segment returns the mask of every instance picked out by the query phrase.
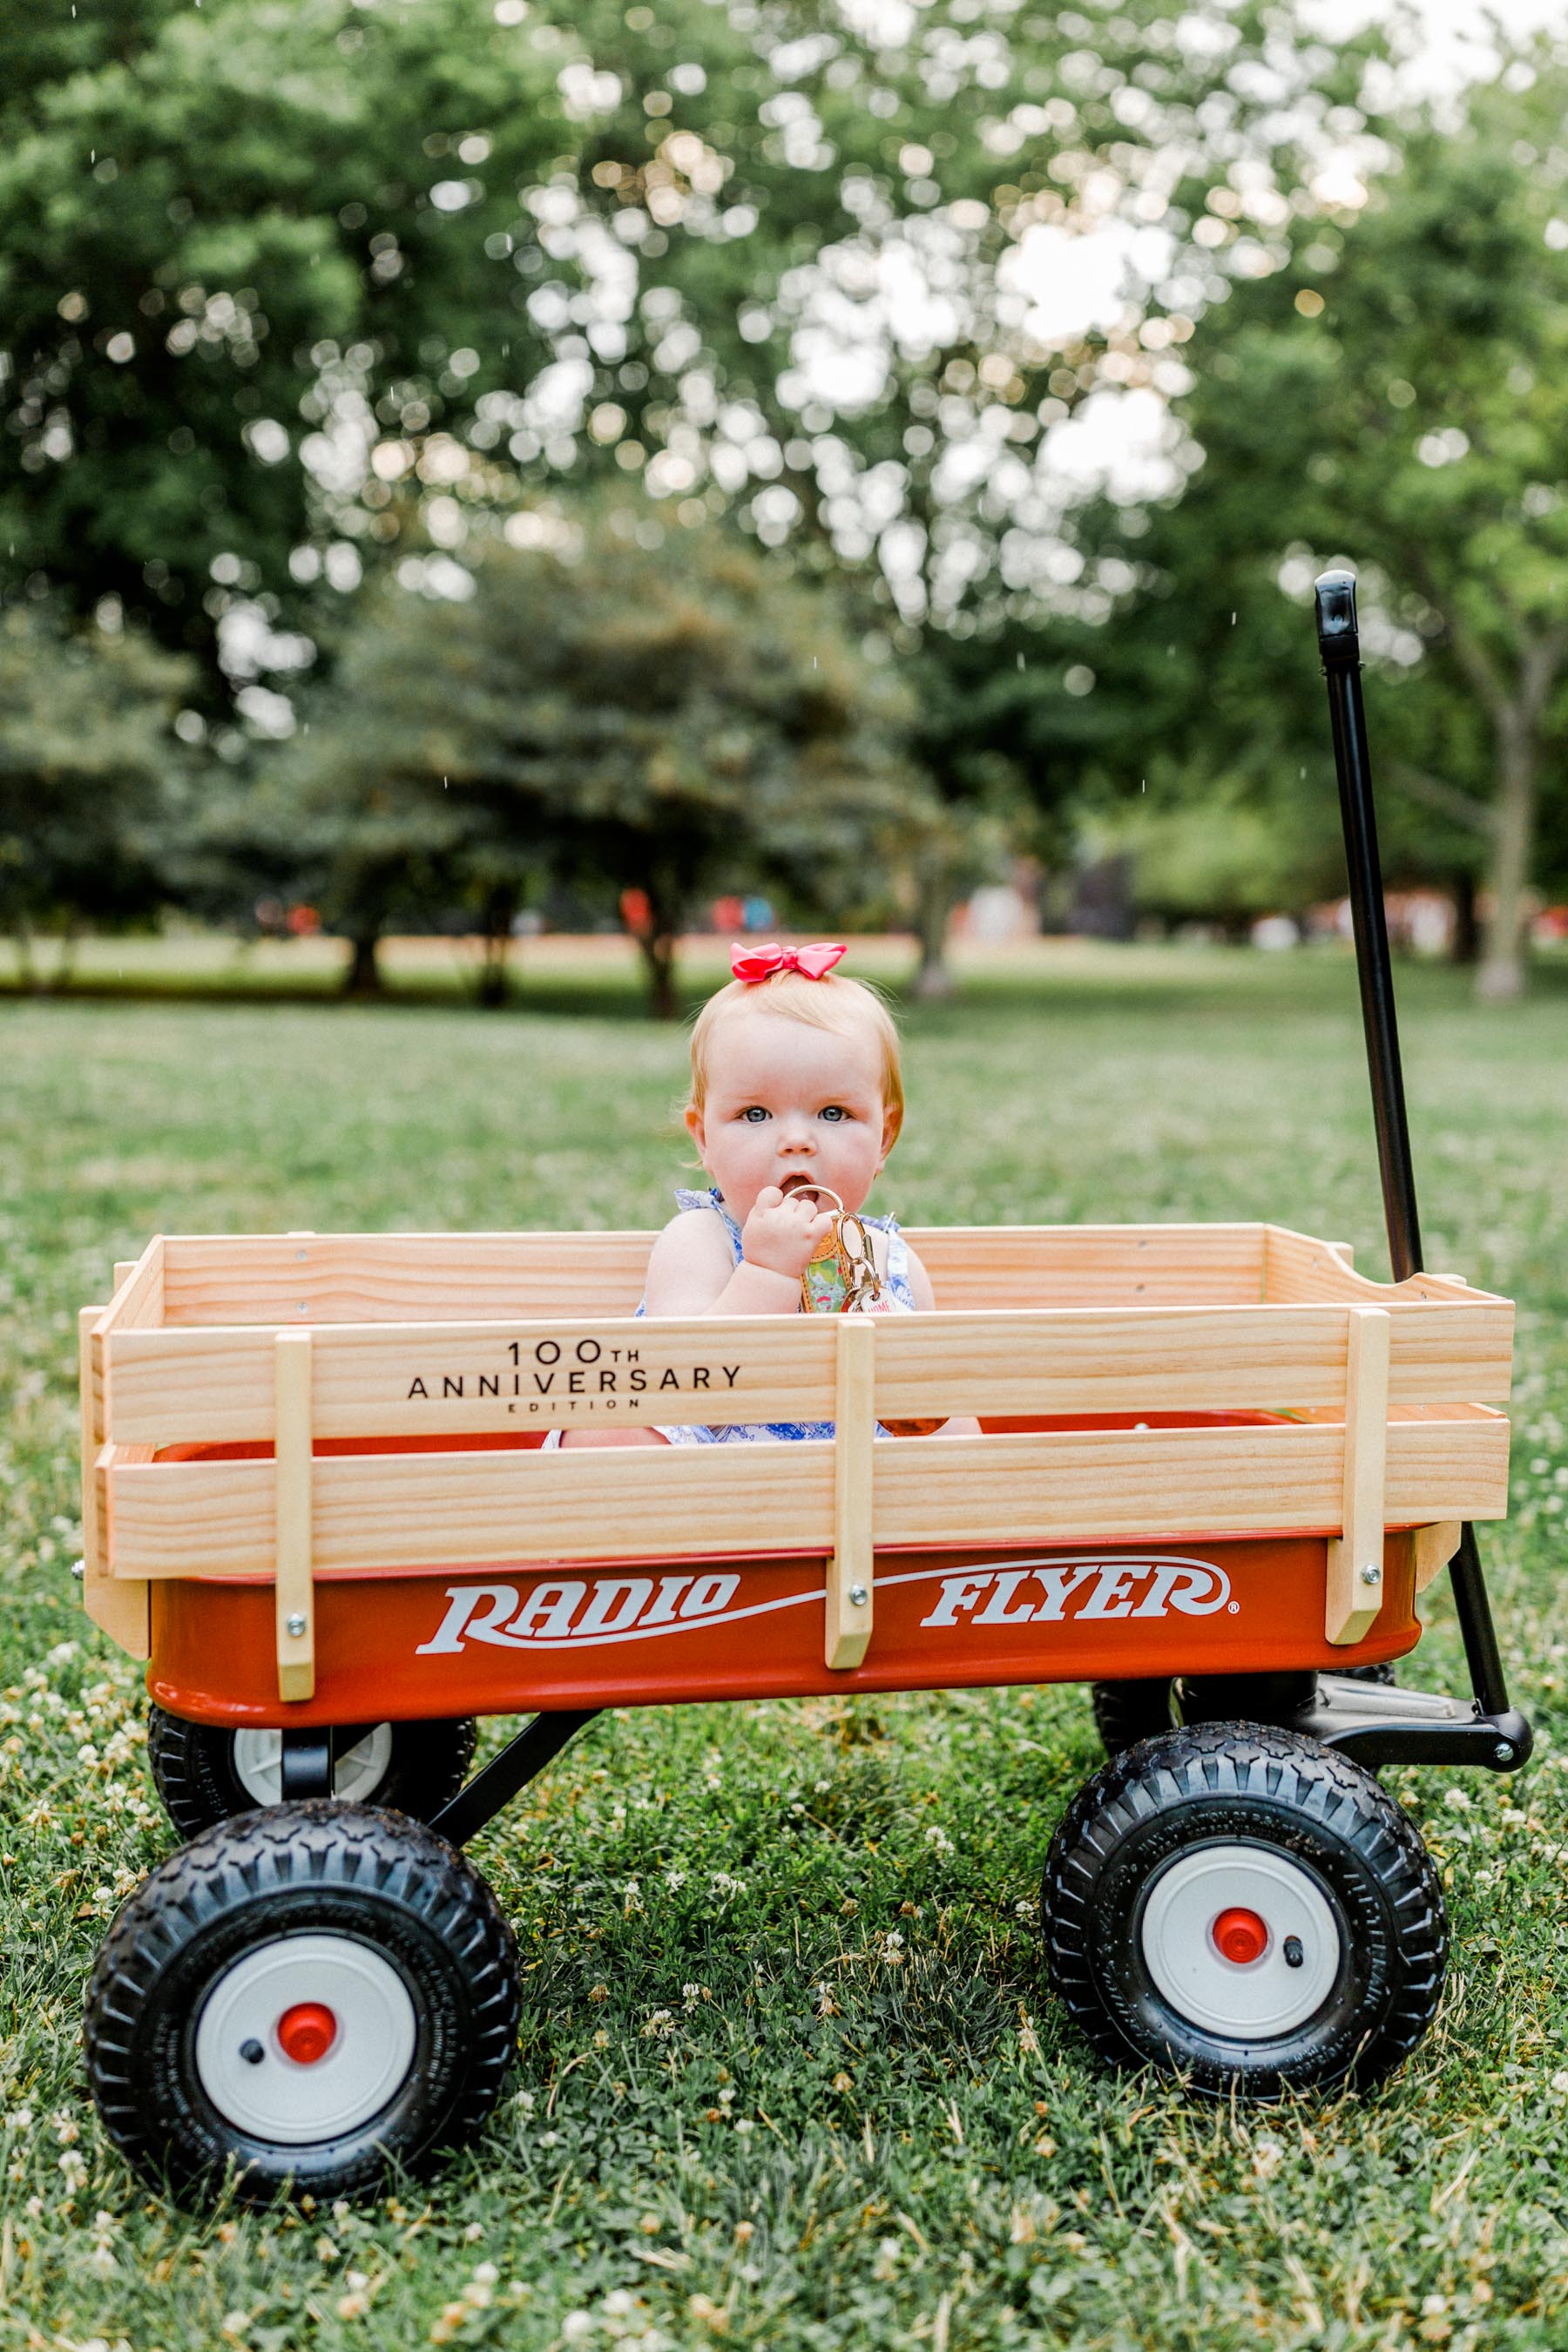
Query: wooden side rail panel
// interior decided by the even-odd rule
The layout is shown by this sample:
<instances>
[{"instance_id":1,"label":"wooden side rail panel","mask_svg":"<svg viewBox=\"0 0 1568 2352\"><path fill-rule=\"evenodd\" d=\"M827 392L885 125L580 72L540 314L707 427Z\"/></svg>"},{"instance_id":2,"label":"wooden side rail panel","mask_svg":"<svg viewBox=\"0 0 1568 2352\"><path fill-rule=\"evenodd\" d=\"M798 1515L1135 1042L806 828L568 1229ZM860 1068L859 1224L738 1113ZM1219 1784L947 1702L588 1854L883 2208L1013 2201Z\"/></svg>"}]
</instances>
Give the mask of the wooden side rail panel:
<instances>
[{"instance_id":1,"label":"wooden side rail panel","mask_svg":"<svg viewBox=\"0 0 1568 2352\"><path fill-rule=\"evenodd\" d=\"M314 1464L313 1563L317 1577L569 1558L591 1561L782 1549L828 1550L836 1542L834 1445L809 1440L773 1447L319 1457ZM874 1537L879 1545L995 1544L1343 1529L1345 1444L1343 1427L1330 1423L894 1440L876 1446ZM132 1577L205 1576L271 1579L275 1571L275 1470L271 1461L139 1464L114 1459L106 1465L114 1572ZM1468 1416L1390 1421L1384 1503L1388 1522L1402 1525L1502 1517L1507 1506L1508 1422L1478 1407Z\"/></svg>"},{"instance_id":2,"label":"wooden side rail panel","mask_svg":"<svg viewBox=\"0 0 1568 2352\"><path fill-rule=\"evenodd\" d=\"M467 1434L479 1431L832 1419L836 1375L832 1325L826 1318L766 1318L323 1325L315 1327L315 1434L327 1439ZM1326 1305L991 1311L880 1318L876 1400L884 1417L1344 1407L1347 1308ZM109 1336L116 1441L154 1444L265 1441L273 1434L273 1333L244 1326L226 1329L123 1330ZM1510 1384L1511 1311L1506 1301L1392 1307L1389 1397L1398 1404L1505 1400Z\"/></svg>"},{"instance_id":3,"label":"wooden side rail panel","mask_svg":"<svg viewBox=\"0 0 1568 2352\"><path fill-rule=\"evenodd\" d=\"M165 1242L164 1322L176 1327L395 1319L407 1322L630 1314L641 1294L653 1232L169 1236ZM980 1311L1010 1307L1258 1302L1264 1296L1264 1229L1260 1224L1142 1226L1043 1226L917 1229L910 1234L945 1307Z\"/></svg>"}]
</instances>

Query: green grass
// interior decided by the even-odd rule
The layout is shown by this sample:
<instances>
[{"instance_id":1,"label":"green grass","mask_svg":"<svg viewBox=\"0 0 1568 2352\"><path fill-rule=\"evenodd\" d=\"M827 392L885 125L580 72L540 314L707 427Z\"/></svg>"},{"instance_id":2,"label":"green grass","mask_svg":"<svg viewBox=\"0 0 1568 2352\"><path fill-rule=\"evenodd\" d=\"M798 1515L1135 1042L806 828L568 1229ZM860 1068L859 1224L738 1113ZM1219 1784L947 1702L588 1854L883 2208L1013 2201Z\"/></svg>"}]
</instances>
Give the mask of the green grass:
<instances>
[{"instance_id":1,"label":"green grass","mask_svg":"<svg viewBox=\"0 0 1568 2352\"><path fill-rule=\"evenodd\" d=\"M0 2347L110 2347L611 2346L1181 2347L1542 2347L1568 2344L1567 1748L1561 1538L1568 1490L1568 1214L1561 980L1520 1011L1478 1011L1446 973L1406 980L1405 1043L1430 1261L1521 1299L1514 1517L1485 1543L1510 1673L1542 1734L1537 1763L1517 1782L1415 1771L1391 1776L1440 1858L1457 1936L1447 2007L1421 2053L1379 2093L1239 2113L1100 2071L1041 1989L1033 1908L1052 1823L1098 1757L1083 1695L1072 1689L616 1714L595 1724L475 1849L518 1930L526 1974L520 2071L479 2147L367 2210L179 2213L136 2184L101 2138L83 2088L78 2036L82 1981L116 1903L174 1844L144 1778L136 1670L82 1623L67 1569L77 1547L73 1315L153 1230L655 1223L687 1161L668 1113L681 1086L683 1042L633 1017L323 1007L15 1002L0 1009L5 1129L0 1201L0 1559L5 1578L0 1770L6 1951L0 2012ZM1342 960L1068 952L974 971L957 1003L909 1020L910 1116L881 1201L913 1221L1272 1217L1354 1243L1368 1271L1384 1265L1352 971ZM1447 1598L1435 1591L1421 1675L1456 1687L1461 1669Z\"/></svg>"}]
</instances>

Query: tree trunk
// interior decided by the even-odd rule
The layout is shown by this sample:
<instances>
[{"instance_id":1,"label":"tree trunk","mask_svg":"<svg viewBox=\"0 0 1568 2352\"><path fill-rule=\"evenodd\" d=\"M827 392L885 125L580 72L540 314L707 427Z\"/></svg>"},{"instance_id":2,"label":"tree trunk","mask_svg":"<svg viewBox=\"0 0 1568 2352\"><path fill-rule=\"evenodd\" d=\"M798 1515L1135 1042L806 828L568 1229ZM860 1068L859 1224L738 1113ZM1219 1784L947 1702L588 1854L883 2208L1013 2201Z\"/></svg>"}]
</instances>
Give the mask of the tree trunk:
<instances>
[{"instance_id":1,"label":"tree trunk","mask_svg":"<svg viewBox=\"0 0 1568 2352\"><path fill-rule=\"evenodd\" d=\"M1477 963L1479 949L1479 929L1477 907L1477 885L1474 871L1459 867L1451 877L1455 914L1455 923L1449 950L1449 961L1457 966L1470 967Z\"/></svg>"},{"instance_id":2,"label":"tree trunk","mask_svg":"<svg viewBox=\"0 0 1568 2352\"><path fill-rule=\"evenodd\" d=\"M384 981L378 960L379 933L374 929L364 932L355 932L352 938L350 961L343 982L343 994L359 997L380 996L384 992Z\"/></svg>"},{"instance_id":3,"label":"tree trunk","mask_svg":"<svg viewBox=\"0 0 1568 2352\"><path fill-rule=\"evenodd\" d=\"M957 894L947 860L938 857L923 862L917 877L915 927L921 959L911 984L911 994L921 1001L945 1001L954 994L954 982L945 957L947 933Z\"/></svg>"},{"instance_id":4,"label":"tree trunk","mask_svg":"<svg viewBox=\"0 0 1568 2352\"><path fill-rule=\"evenodd\" d=\"M37 987L37 977L32 956L32 936L26 919L19 917L12 927L16 951L18 989L25 993L36 993Z\"/></svg>"},{"instance_id":5,"label":"tree trunk","mask_svg":"<svg viewBox=\"0 0 1568 2352\"><path fill-rule=\"evenodd\" d=\"M513 920L517 911L516 893L509 890L497 890L489 894L486 903L482 959L477 993L479 1005L486 1009L502 1009L508 1000L508 966Z\"/></svg>"},{"instance_id":6,"label":"tree trunk","mask_svg":"<svg viewBox=\"0 0 1568 2352\"><path fill-rule=\"evenodd\" d=\"M655 1020L675 1020L679 1009L675 982L677 937L674 931L652 927L634 935L642 959L648 989L648 1012Z\"/></svg>"},{"instance_id":7,"label":"tree trunk","mask_svg":"<svg viewBox=\"0 0 1568 2352\"><path fill-rule=\"evenodd\" d=\"M76 957L80 936L80 923L74 919L67 920L62 929L54 968L44 986L46 992L58 995L66 993L70 987L74 975Z\"/></svg>"},{"instance_id":8,"label":"tree trunk","mask_svg":"<svg viewBox=\"0 0 1568 2352\"><path fill-rule=\"evenodd\" d=\"M1529 913L1528 896L1536 811L1538 753L1533 730L1518 706L1510 706L1499 719L1500 784L1495 808L1495 843L1489 877L1491 902L1484 929L1482 953L1476 983L1477 995L1490 1001L1516 1000L1524 991Z\"/></svg>"}]
</instances>

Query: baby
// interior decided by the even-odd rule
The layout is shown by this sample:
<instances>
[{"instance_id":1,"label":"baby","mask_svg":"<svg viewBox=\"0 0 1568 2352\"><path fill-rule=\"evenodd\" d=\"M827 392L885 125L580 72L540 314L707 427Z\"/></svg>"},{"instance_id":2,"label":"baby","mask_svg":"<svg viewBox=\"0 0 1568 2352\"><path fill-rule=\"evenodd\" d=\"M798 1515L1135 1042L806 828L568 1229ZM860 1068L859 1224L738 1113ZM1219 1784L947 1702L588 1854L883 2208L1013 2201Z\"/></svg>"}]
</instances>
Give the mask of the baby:
<instances>
[{"instance_id":1,"label":"baby","mask_svg":"<svg viewBox=\"0 0 1568 2352\"><path fill-rule=\"evenodd\" d=\"M679 1210L653 1245L641 1312L654 1318L801 1312L803 1273L832 1232L833 1217L812 1188L829 1187L848 1212L858 1212L900 1134L904 1107L897 1032L888 1010L869 988L833 970L846 950L840 944L731 950L733 979L704 1005L691 1038L691 1089L684 1118L713 1190L679 1192ZM564 1444L704 1444L832 1435L832 1424L801 1423L564 1433ZM928 1275L891 1216L866 1219L887 1299L894 1309L931 1309L935 1303ZM966 1418L942 1423L943 1434L978 1434L978 1423Z\"/></svg>"}]
</instances>

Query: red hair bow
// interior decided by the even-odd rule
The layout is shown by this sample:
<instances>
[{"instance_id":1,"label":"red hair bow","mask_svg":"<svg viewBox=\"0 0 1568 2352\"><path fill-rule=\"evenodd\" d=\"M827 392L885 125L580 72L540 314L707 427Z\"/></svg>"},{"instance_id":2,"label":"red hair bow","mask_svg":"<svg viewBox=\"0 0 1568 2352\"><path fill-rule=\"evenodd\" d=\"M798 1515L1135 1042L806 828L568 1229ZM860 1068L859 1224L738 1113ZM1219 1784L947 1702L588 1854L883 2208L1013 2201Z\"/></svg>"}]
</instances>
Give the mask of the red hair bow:
<instances>
[{"instance_id":1,"label":"red hair bow","mask_svg":"<svg viewBox=\"0 0 1568 2352\"><path fill-rule=\"evenodd\" d=\"M820 942L798 948L770 942L752 950L731 944L731 967L733 978L748 983L762 982L777 971L796 971L814 980L825 979L847 951L846 943Z\"/></svg>"}]
</instances>

